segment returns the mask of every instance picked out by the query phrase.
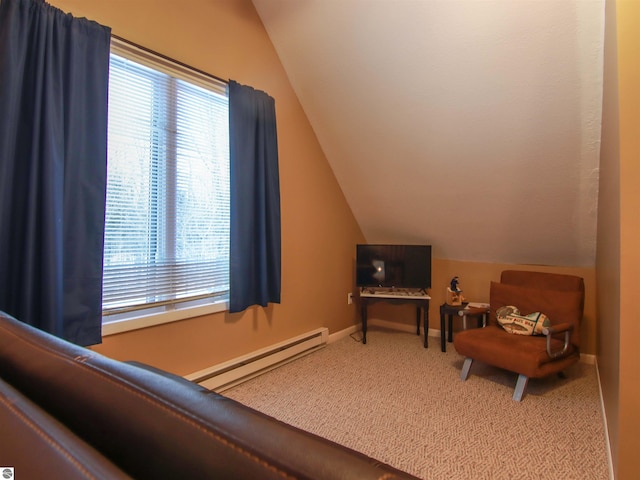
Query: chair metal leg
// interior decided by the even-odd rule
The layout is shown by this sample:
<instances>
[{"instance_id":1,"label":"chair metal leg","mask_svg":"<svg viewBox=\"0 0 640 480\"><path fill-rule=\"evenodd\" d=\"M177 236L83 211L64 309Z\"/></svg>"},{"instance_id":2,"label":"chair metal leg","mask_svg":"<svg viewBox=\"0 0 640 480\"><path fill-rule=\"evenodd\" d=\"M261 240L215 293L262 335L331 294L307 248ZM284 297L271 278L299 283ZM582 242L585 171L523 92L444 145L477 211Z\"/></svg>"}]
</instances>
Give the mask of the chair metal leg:
<instances>
[{"instance_id":1,"label":"chair metal leg","mask_svg":"<svg viewBox=\"0 0 640 480\"><path fill-rule=\"evenodd\" d=\"M472 365L473 359L469 357L466 357L461 371L461 378L464 382L468 377L469 373L471 365Z\"/></svg>"},{"instance_id":2,"label":"chair metal leg","mask_svg":"<svg viewBox=\"0 0 640 480\"><path fill-rule=\"evenodd\" d=\"M513 396L513 400L520 402L522 398L529 379L527 376L520 374L518 377L515 389Z\"/></svg>"}]
</instances>

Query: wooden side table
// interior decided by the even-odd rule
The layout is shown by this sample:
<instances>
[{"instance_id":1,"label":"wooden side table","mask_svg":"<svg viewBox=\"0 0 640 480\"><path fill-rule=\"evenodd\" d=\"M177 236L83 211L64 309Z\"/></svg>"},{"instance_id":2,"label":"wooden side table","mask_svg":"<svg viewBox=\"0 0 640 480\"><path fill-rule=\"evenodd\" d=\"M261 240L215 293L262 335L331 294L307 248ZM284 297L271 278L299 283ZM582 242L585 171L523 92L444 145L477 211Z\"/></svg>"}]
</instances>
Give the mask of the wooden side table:
<instances>
[{"instance_id":1,"label":"wooden side table","mask_svg":"<svg viewBox=\"0 0 640 480\"><path fill-rule=\"evenodd\" d=\"M445 303L440 306L440 320L441 342L441 351L446 353L446 343L445 338L448 336L447 340L449 343L453 342L453 316L459 316L463 318L463 328L466 328L466 317L477 317L478 324L478 328L486 326L489 312L489 307L467 306L469 305L450 305ZM448 335L445 327L445 318L448 317Z\"/></svg>"}]
</instances>

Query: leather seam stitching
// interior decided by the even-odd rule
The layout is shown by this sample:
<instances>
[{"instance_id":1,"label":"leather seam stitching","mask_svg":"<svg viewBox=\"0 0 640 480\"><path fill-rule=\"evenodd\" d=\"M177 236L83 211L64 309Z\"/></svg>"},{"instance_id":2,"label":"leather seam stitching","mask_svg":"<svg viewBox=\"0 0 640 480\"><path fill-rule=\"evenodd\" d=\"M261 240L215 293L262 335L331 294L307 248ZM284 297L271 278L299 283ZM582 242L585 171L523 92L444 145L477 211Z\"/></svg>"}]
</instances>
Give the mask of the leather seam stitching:
<instances>
[{"instance_id":1,"label":"leather seam stitching","mask_svg":"<svg viewBox=\"0 0 640 480\"><path fill-rule=\"evenodd\" d=\"M76 469L84 474L87 478L94 479L96 478L74 457L70 451L59 443L54 441L53 437L41 428L16 405L10 401L5 395L0 395L0 402L4 405L27 426L35 433L53 448L62 454Z\"/></svg>"}]
</instances>

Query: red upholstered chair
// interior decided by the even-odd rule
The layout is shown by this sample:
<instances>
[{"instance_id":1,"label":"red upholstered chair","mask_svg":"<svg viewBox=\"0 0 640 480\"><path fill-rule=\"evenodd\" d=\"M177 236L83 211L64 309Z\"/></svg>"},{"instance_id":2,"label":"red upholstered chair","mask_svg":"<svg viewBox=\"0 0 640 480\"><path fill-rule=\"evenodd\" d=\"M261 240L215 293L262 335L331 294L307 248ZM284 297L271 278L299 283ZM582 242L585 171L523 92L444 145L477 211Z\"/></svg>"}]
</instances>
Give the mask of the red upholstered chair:
<instances>
[{"instance_id":1,"label":"red upholstered chair","mask_svg":"<svg viewBox=\"0 0 640 480\"><path fill-rule=\"evenodd\" d=\"M513 397L517 401L521 400L529 378L539 378L555 373L560 373L566 368L580 359L580 324L583 316L584 304L584 280L578 276L549 273L509 270L502 273L500 282L492 282L490 289L490 307L489 324L483 328L462 331L455 336L454 345L459 354L465 357L461 375L462 380L467 380L473 360L475 360L514 372L519 374ZM496 310L507 305L515 305L523 316L535 312L541 312L549 318L552 327L543 329L543 335L520 335L509 333L497 322Z\"/></svg>"}]
</instances>

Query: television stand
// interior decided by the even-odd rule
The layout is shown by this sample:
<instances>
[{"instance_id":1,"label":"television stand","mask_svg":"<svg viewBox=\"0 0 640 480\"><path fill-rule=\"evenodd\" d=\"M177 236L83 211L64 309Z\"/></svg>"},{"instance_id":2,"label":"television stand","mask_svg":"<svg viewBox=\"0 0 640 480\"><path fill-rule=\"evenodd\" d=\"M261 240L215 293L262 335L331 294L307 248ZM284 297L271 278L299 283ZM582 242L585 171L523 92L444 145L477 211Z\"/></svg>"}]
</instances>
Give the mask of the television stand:
<instances>
[{"instance_id":1,"label":"television stand","mask_svg":"<svg viewBox=\"0 0 640 480\"><path fill-rule=\"evenodd\" d=\"M428 348L428 328L429 302L431 298L424 290L373 289L364 288L360 293L362 329L363 337L362 342L366 345L368 306L373 303L382 302L393 304L414 304L416 308L416 319L417 335L420 335L420 320L422 315L423 320L424 340L424 348Z\"/></svg>"}]
</instances>

